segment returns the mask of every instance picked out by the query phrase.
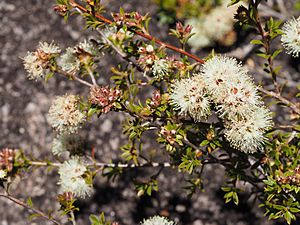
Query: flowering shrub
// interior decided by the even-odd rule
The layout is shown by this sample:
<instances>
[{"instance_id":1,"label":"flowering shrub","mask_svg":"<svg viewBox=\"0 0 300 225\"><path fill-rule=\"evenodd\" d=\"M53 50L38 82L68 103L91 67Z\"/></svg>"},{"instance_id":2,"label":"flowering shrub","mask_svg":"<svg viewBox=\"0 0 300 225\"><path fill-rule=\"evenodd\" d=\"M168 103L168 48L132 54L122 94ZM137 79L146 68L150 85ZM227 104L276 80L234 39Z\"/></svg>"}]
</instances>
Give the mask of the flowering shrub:
<instances>
[{"instance_id":1,"label":"flowering shrub","mask_svg":"<svg viewBox=\"0 0 300 225\"><path fill-rule=\"evenodd\" d=\"M57 198L63 216L67 216L71 223L76 224L75 211L81 210L75 205L76 199L90 198L94 191L93 183L99 173L108 179L121 175L122 169L139 168L159 168L159 172L148 178L146 182L135 182L137 196L150 195L160 189L157 178L162 170L168 167L188 175L187 188L191 196L206 187L203 182L203 171L207 165L221 165L226 172L226 181L221 188L224 193L225 203L232 202L238 206L240 194L253 195L265 210L270 219L284 219L289 225L300 216L300 160L299 156L300 140L299 130L300 105L297 99L300 95L298 87L293 86L293 96L286 97L285 83L278 79L281 67L275 66L274 60L283 50L272 48L273 40L280 35L283 48L294 57L298 57L300 47L299 28L299 19L292 18L281 27L281 22L268 17L262 17L259 10L262 0L250 0L246 1L232 0L228 10L231 17L236 10L235 18L240 25L257 34L257 39L251 40L251 45L258 49L257 55L264 61L263 71L268 77L267 81L254 75L237 59L212 52L204 59L186 51L186 44L193 39L199 43L208 38L208 42L219 41L234 23L225 18L221 28L216 23L223 19L219 10L226 10L224 3L215 3L223 9L214 9L202 17L205 32L210 34L206 37L199 33L189 25L184 26L179 21L169 33L178 39L181 47L169 44L155 38L147 29L151 17L135 12L126 12L122 9L117 13L112 13L112 19L107 18L100 0L57 0L54 10L66 19L73 14L78 14L86 20L86 26L99 35L95 40L85 40L73 47L69 47L63 50L54 43L40 42L36 50L23 57L24 66L30 80L48 80L60 75L71 81L76 81L89 90L88 96L81 96L69 93L55 98L50 107L47 118L55 136L52 143L52 152L57 161L38 161L25 154L22 150L5 148L0 153L0 183L3 189L0 195L32 211L37 215L56 224L61 224L60 219L36 209L31 201L23 202L13 197L9 191L9 185L13 182L16 175L32 167L43 166L56 169L59 176L58 184L60 188ZM87 153L79 130L89 123L92 117L100 117L111 112L120 113L127 116L123 123L123 132L127 137L128 142L121 146L120 163L100 162L94 157L94 148ZM98 63L103 54L117 54L124 62L112 67L111 82L101 86L98 81ZM159 162L143 152L151 151L144 144L149 141L149 132L155 136L156 146L161 154L167 154L167 161ZM161 216L154 216L141 222L142 225L176 225L173 221ZM90 214L90 222L94 225L116 225L118 222L108 222L103 213L98 216ZM280 114L285 114L285 123L278 119ZM242 185L251 187L251 192L247 191ZM221 36L215 33L221 31Z\"/></svg>"}]
</instances>

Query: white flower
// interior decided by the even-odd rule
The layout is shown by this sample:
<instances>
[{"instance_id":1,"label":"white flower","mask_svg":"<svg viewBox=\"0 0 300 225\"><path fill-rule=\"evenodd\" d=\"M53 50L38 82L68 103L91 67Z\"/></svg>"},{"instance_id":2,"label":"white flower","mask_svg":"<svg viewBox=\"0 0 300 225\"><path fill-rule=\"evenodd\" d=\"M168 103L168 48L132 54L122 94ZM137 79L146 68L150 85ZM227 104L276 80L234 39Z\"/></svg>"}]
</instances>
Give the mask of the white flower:
<instances>
[{"instance_id":1,"label":"white flower","mask_svg":"<svg viewBox=\"0 0 300 225\"><path fill-rule=\"evenodd\" d=\"M251 113L254 106L261 105L262 103L257 93L257 88L254 84L246 69L239 63L233 58L224 57L220 56L216 56L204 63L202 67L201 73L197 75L197 76L204 81L210 94L212 99L216 105L216 106L221 117L227 117L227 119L233 119L238 116L247 117L249 113Z\"/></svg>"},{"instance_id":2,"label":"white flower","mask_svg":"<svg viewBox=\"0 0 300 225\"><path fill-rule=\"evenodd\" d=\"M152 45L148 45L146 46L146 50L148 53L152 53L154 50L153 46Z\"/></svg>"},{"instance_id":3,"label":"white flower","mask_svg":"<svg viewBox=\"0 0 300 225\"><path fill-rule=\"evenodd\" d=\"M79 71L80 67L80 62L78 58L77 58L75 54L75 50L76 49L68 47L70 48L67 48L65 53L58 59L58 64L62 69L64 71L70 73L74 73L78 71Z\"/></svg>"},{"instance_id":4,"label":"white flower","mask_svg":"<svg viewBox=\"0 0 300 225\"><path fill-rule=\"evenodd\" d=\"M36 80L45 77L46 73L44 73L43 65L42 62L39 61L38 58L34 52L27 52L27 55L23 58L23 62L25 70L28 72L28 78L32 80Z\"/></svg>"},{"instance_id":5,"label":"white flower","mask_svg":"<svg viewBox=\"0 0 300 225\"><path fill-rule=\"evenodd\" d=\"M78 108L78 98L74 95L67 95L63 96L60 96L55 99L52 104L49 110L48 119L49 122L54 129L63 134L69 134L74 133L79 129L81 125L85 120L85 116Z\"/></svg>"},{"instance_id":6,"label":"white flower","mask_svg":"<svg viewBox=\"0 0 300 225\"><path fill-rule=\"evenodd\" d=\"M281 40L282 44L287 51L288 54L290 54L295 57L298 57L300 52L300 17L296 18L298 19L293 18L285 23L282 28L283 33L281 37Z\"/></svg>"},{"instance_id":7,"label":"white flower","mask_svg":"<svg viewBox=\"0 0 300 225\"><path fill-rule=\"evenodd\" d=\"M185 115L189 114L195 121L199 121L204 118L210 115L210 102L206 93L205 84L201 80L196 77L192 78L184 79L177 81L173 84L173 88L171 96L171 102L175 107L176 110L180 110L180 114Z\"/></svg>"},{"instance_id":8,"label":"white flower","mask_svg":"<svg viewBox=\"0 0 300 225\"><path fill-rule=\"evenodd\" d=\"M69 160L64 162L60 167L58 172L60 175L60 179L58 183L61 185L61 188L63 192L70 192L74 193L74 196L77 196L83 198L90 195L92 191L92 187L91 185L86 183L85 179L83 177L84 173L87 171L86 167L82 162L79 157L74 157Z\"/></svg>"},{"instance_id":9,"label":"white flower","mask_svg":"<svg viewBox=\"0 0 300 225\"><path fill-rule=\"evenodd\" d=\"M59 54L61 51L61 49L52 41L50 44L46 42L39 42L39 46L38 50L42 51L47 54Z\"/></svg>"},{"instance_id":10,"label":"white flower","mask_svg":"<svg viewBox=\"0 0 300 225\"><path fill-rule=\"evenodd\" d=\"M272 116L269 110L264 107L256 107L253 111L253 113L248 117L244 119L233 121L228 121L225 125L226 129L225 130L225 135L226 139L230 142L233 147L243 152L248 153L252 153L258 150L262 150L265 139L266 138L262 135L273 126Z\"/></svg>"},{"instance_id":11,"label":"white flower","mask_svg":"<svg viewBox=\"0 0 300 225\"><path fill-rule=\"evenodd\" d=\"M188 43L195 49L206 47L210 45L215 41L221 41L229 32L233 30L234 20L234 16L233 18L234 13L237 8L237 6L226 7L226 3L222 5L217 7L211 10L208 14L204 14L204 15L198 18L192 18L186 21L186 24L192 25L192 33L196 33L189 39Z\"/></svg>"},{"instance_id":12,"label":"white flower","mask_svg":"<svg viewBox=\"0 0 300 225\"><path fill-rule=\"evenodd\" d=\"M169 70L169 66L168 62L164 59L158 59L160 60L155 60L153 64L151 70L152 68L152 71L153 75L157 78L162 78L167 75Z\"/></svg>"},{"instance_id":13,"label":"white flower","mask_svg":"<svg viewBox=\"0 0 300 225\"><path fill-rule=\"evenodd\" d=\"M225 122L225 137L230 142L231 146L241 151L249 153L262 149L264 140L263 134L272 127L272 119L270 111L263 106L264 104L257 92L257 88L248 74L248 71L239 63L234 59L220 56L216 56L209 60L203 64L201 73L195 76L204 82L208 91L209 96L214 103L218 114Z\"/></svg>"},{"instance_id":14,"label":"white flower","mask_svg":"<svg viewBox=\"0 0 300 225\"><path fill-rule=\"evenodd\" d=\"M77 136L79 135L66 135L62 134L64 135L60 135L52 140L52 150L53 154L59 156L63 153L65 152L69 152L72 154L80 154L83 150L83 143L80 137Z\"/></svg>"},{"instance_id":15,"label":"white flower","mask_svg":"<svg viewBox=\"0 0 300 225\"><path fill-rule=\"evenodd\" d=\"M95 48L95 46L90 42L85 39L84 41L79 43L78 46L81 50L82 49L86 52L92 55L93 56L99 55L98 54L99 52L97 48Z\"/></svg>"},{"instance_id":16,"label":"white flower","mask_svg":"<svg viewBox=\"0 0 300 225\"><path fill-rule=\"evenodd\" d=\"M175 222L171 221L164 217L159 216L155 216L153 217L143 221L141 224L142 225L176 225Z\"/></svg>"},{"instance_id":17,"label":"white flower","mask_svg":"<svg viewBox=\"0 0 300 225\"><path fill-rule=\"evenodd\" d=\"M36 80L45 78L46 74L50 72L49 68L48 68L51 57L52 58L56 56L61 52L60 48L52 42L50 44L46 42L40 42L39 45L38 49L34 52L27 52L27 55L23 58L23 62L25 70L28 72L28 78L31 79Z\"/></svg>"},{"instance_id":18,"label":"white flower","mask_svg":"<svg viewBox=\"0 0 300 225\"><path fill-rule=\"evenodd\" d=\"M7 171L3 170L0 169L0 179L4 179L7 175Z\"/></svg>"}]
</instances>

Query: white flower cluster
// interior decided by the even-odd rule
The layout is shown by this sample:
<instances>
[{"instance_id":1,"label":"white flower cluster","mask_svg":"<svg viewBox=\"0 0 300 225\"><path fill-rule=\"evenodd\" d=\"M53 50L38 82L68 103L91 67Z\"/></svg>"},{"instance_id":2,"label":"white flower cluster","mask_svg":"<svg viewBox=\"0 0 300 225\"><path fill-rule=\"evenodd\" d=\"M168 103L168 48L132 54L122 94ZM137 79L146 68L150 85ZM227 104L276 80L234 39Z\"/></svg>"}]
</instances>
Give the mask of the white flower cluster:
<instances>
[{"instance_id":1,"label":"white flower cluster","mask_svg":"<svg viewBox=\"0 0 300 225\"><path fill-rule=\"evenodd\" d=\"M69 152L71 155L74 154L78 154L82 153L83 149L83 142L81 138L77 135L69 135L63 134L53 139L52 144L52 150L53 154L59 156L65 152Z\"/></svg>"},{"instance_id":2,"label":"white flower cluster","mask_svg":"<svg viewBox=\"0 0 300 225\"><path fill-rule=\"evenodd\" d=\"M162 78L168 74L169 70L169 65L167 61L168 60L162 59L157 59L159 60L154 60L154 62L151 69L152 69L152 71L153 75L157 78Z\"/></svg>"},{"instance_id":3,"label":"white flower cluster","mask_svg":"<svg viewBox=\"0 0 300 225\"><path fill-rule=\"evenodd\" d=\"M7 175L7 171L0 169L0 179L4 179Z\"/></svg>"},{"instance_id":4,"label":"white flower cluster","mask_svg":"<svg viewBox=\"0 0 300 225\"><path fill-rule=\"evenodd\" d=\"M79 71L80 69L80 54L82 54L82 50L83 51L94 57L95 56L99 55L99 52L97 48L90 42L86 40L82 41L84 42L81 42L76 46L72 48L70 47L67 48L65 53L61 55L58 59L58 64L62 69L64 71L70 73L75 73Z\"/></svg>"},{"instance_id":5,"label":"white flower cluster","mask_svg":"<svg viewBox=\"0 0 300 225\"><path fill-rule=\"evenodd\" d=\"M60 56L58 60L58 64L62 69L64 71L70 73L75 73L80 70L80 62L78 58L76 56L76 51L74 48L68 47L66 50L66 52Z\"/></svg>"},{"instance_id":6,"label":"white flower cluster","mask_svg":"<svg viewBox=\"0 0 300 225\"><path fill-rule=\"evenodd\" d=\"M298 19L293 18L285 23L282 28L283 33L281 39L282 44L285 48L286 49L288 54L292 54L292 56L297 57L299 56L300 50L300 17L296 18Z\"/></svg>"},{"instance_id":7,"label":"white flower cluster","mask_svg":"<svg viewBox=\"0 0 300 225\"><path fill-rule=\"evenodd\" d=\"M184 79L177 81L173 84L173 91L171 95L171 104L174 105L176 110L180 110L180 115L190 115L195 121L199 121L204 118L210 115L210 101L207 95L207 91L205 87L205 83L196 77L192 78Z\"/></svg>"},{"instance_id":8,"label":"white flower cluster","mask_svg":"<svg viewBox=\"0 0 300 225\"><path fill-rule=\"evenodd\" d=\"M79 197L84 198L91 195L92 189L92 185L87 183L83 177L84 174L87 170L86 166L84 165L79 157L74 157L64 162L60 167L58 172L60 175L60 179L58 183L59 184L61 185L61 188L63 192L71 192L73 193L75 197Z\"/></svg>"},{"instance_id":9,"label":"white flower cluster","mask_svg":"<svg viewBox=\"0 0 300 225\"><path fill-rule=\"evenodd\" d=\"M167 218L160 216L155 216L153 217L143 221L141 224L142 225L176 225L175 222L172 221L167 219Z\"/></svg>"},{"instance_id":10,"label":"white flower cluster","mask_svg":"<svg viewBox=\"0 0 300 225\"><path fill-rule=\"evenodd\" d=\"M62 134L68 134L75 133L80 127L85 120L85 116L78 108L78 100L77 96L73 95L67 95L63 96L58 96L53 102L49 110L48 119L49 122L53 128L57 131Z\"/></svg>"},{"instance_id":11,"label":"white flower cluster","mask_svg":"<svg viewBox=\"0 0 300 225\"><path fill-rule=\"evenodd\" d=\"M202 111L195 107L194 93L199 93L199 96L204 96L208 103L211 101L215 105L219 117L222 118L225 124L225 136L234 148L247 153L252 153L262 149L264 140L263 134L273 126L272 116L269 110L264 107L264 104L257 92L257 88L248 74L248 71L239 64L235 59L226 57L216 56L202 65L201 73L197 74L192 78L179 81L173 86L173 91L171 95L171 102L176 105L176 108L181 110L180 113L188 112L197 122L209 115L209 104L202 104ZM194 83L190 81L193 79Z\"/></svg>"},{"instance_id":12,"label":"white flower cluster","mask_svg":"<svg viewBox=\"0 0 300 225\"><path fill-rule=\"evenodd\" d=\"M192 25L192 33L196 33L189 39L188 43L195 49L206 47L210 45L215 41L221 41L224 37L228 33L233 30L233 26L235 21L233 15L237 8L237 6L226 7L228 5L224 3L224 4L213 9L209 13L202 16L198 18L192 18L186 21L186 24Z\"/></svg>"},{"instance_id":13,"label":"white flower cluster","mask_svg":"<svg viewBox=\"0 0 300 225\"><path fill-rule=\"evenodd\" d=\"M50 43L44 42L40 42L39 45L38 49L34 52L27 52L27 54L23 59L24 68L25 68L28 73L28 78L31 79L36 80L41 78L43 79L49 71L47 67L51 58L57 56L61 51L59 47L55 44L53 42L49 44Z\"/></svg>"}]
</instances>

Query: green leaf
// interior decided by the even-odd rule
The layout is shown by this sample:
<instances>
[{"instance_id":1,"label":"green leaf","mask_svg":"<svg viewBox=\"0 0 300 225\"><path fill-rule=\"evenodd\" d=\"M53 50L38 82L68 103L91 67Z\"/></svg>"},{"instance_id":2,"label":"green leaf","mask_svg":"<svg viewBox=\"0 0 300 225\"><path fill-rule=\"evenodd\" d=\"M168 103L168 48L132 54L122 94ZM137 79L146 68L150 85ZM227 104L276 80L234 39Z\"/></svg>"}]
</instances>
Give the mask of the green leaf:
<instances>
[{"instance_id":1,"label":"green leaf","mask_svg":"<svg viewBox=\"0 0 300 225\"><path fill-rule=\"evenodd\" d=\"M253 40L249 43L256 45L264 45L263 41L259 40Z\"/></svg>"}]
</instances>

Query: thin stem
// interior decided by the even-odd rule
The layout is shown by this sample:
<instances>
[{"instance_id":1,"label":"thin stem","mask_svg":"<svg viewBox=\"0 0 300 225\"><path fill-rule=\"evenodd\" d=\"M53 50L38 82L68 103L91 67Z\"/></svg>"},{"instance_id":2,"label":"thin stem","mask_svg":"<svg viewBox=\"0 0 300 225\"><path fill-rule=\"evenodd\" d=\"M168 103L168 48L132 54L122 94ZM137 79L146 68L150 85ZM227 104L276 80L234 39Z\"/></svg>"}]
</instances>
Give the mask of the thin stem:
<instances>
[{"instance_id":1,"label":"thin stem","mask_svg":"<svg viewBox=\"0 0 300 225\"><path fill-rule=\"evenodd\" d=\"M205 62L205 61L198 57L181 49L174 46L170 44L163 42L158 39L157 39L149 34L144 33L136 30L134 30L129 27L128 28L129 30L134 33L142 37L151 41L153 41L161 46L177 52L187 56L202 64ZM70 0L70 4L74 7L80 10L85 13L89 13L101 21L107 24L111 24L114 22L108 19L103 16L96 13L93 15L92 13L82 6L76 3L75 1L71 0Z\"/></svg>"},{"instance_id":2,"label":"thin stem","mask_svg":"<svg viewBox=\"0 0 300 225\"><path fill-rule=\"evenodd\" d=\"M266 90L260 87L259 86L259 91L260 91L265 94L270 96L279 100L285 105L292 109L292 111L299 115L300 115L300 108L294 103L285 98L278 93L274 93L276 92Z\"/></svg>"},{"instance_id":3,"label":"thin stem","mask_svg":"<svg viewBox=\"0 0 300 225\"><path fill-rule=\"evenodd\" d=\"M106 36L101 30L97 29L97 31L101 36L115 51L120 57L128 62L130 62L128 63L132 65L140 72L144 72L142 68L140 66L130 59L129 58L125 52L124 52L119 48L111 41L106 37Z\"/></svg>"},{"instance_id":4,"label":"thin stem","mask_svg":"<svg viewBox=\"0 0 300 225\"><path fill-rule=\"evenodd\" d=\"M86 165L89 167L96 167L94 166L101 168L131 168L150 167L161 167L159 166L166 167L171 167L172 165L171 163L167 162L149 162L137 165L135 164L114 163L109 163L95 162L97 163L93 163ZM59 167L63 164L61 163L53 163L37 161L30 161L29 164L33 166L48 166Z\"/></svg>"},{"instance_id":5,"label":"thin stem","mask_svg":"<svg viewBox=\"0 0 300 225\"><path fill-rule=\"evenodd\" d=\"M98 86L97 82L96 81L95 77L92 70L91 71L90 67L88 67L86 68L89 75L91 79L94 86Z\"/></svg>"},{"instance_id":6,"label":"thin stem","mask_svg":"<svg viewBox=\"0 0 300 225\"><path fill-rule=\"evenodd\" d=\"M271 51L269 35L264 29L260 20L260 18L257 11L256 20L257 21L255 21L260 35L261 35L263 43L264 43L263 46L267 55L270 55ZM280 93L280 89L278 84L276 74L273 68L273 59L272 57L268 57L268 65L272 78L273 83L276 91L278 93Z\"/></svg>"},{"instance_id":7,"label":"thin stem","mask_svg":"<svg viewBox=\"0 0 300 225\"><path fill-rule=\"evenodd\" d=\"M70 212L71 220L73 225L76 225L76 221L75 216L73 211Z\"/></svg>"},{"instance_id":8,"label":"thin stem","mask_svg":"<svg viewBox=\"0 0 300 225\"><path fill-rule=\"evenodd\" d=\"M75 75L73 74L68 73L60 69L57 69L56 72L65 76L69 78L73 78L72 79L77 81L89 87L93 87L93 84L90 83L84 80L83 80Z\"/></svg>"},{"instance_id":9,"label":"thin stem","mask_svg":"<svg viewBox=\"0 0 300 225\"><path fill-rule=\"evenodd\" d=\"M60 223L59 222L48 215L47 215L43 212L38 209L36 209L30 206L24 202L14 197L7 194L1 193L0 192L0 197L3 197L10 200L11 201L27 209L32 211L40 216L45 219L50 221L54 224L60 225Z\"/></svg>"}]
</instances>

